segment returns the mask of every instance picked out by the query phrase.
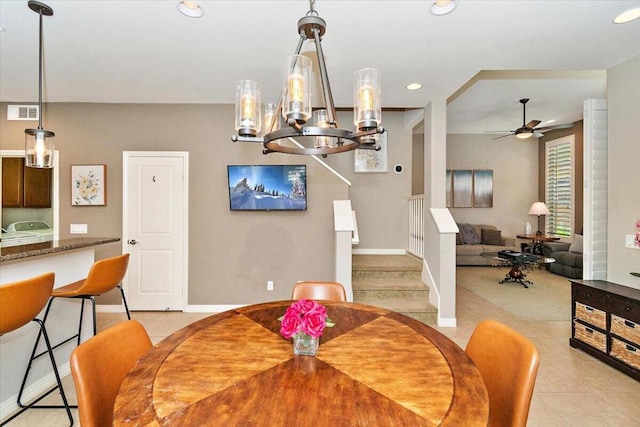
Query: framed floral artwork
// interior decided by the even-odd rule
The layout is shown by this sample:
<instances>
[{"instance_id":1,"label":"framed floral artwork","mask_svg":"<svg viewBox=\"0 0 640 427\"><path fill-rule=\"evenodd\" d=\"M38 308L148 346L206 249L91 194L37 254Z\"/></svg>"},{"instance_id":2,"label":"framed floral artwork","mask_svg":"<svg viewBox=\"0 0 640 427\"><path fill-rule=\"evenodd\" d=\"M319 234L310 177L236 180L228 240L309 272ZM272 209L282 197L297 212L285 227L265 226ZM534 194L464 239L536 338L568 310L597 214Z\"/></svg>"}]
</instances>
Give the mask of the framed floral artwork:
<instances>
[{"instance_id":1,"label":"framed floral artwork","mask_svg":"<svg viewBox=\"0 0 640 427\"><path fill-rule=\"evenodd\" d=\"M384 133L380 134L378 142L381 148L379 151L363 149L358 149L354 150L354 173L364 173L387 172L387 132L385 131Z\"/></svg>"},{"instance_id":2,"label":"framed floral artwork","mask_svg":"<svg viewBox=\"0 0 640 427\"><path fill-rule=\"evenodd\" d=\"M106 165L71 165L71 201L73 206L107 206L107 184Z\"/></svg>"}]
</instances>

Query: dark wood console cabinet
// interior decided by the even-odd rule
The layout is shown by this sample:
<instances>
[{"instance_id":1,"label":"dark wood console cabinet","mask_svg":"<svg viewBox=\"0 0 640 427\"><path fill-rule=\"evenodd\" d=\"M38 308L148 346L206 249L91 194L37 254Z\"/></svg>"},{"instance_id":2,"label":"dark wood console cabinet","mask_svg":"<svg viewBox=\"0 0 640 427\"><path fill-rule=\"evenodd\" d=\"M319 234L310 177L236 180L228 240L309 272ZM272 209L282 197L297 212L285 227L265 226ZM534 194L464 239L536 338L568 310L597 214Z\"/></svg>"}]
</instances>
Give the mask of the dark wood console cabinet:
<instances>
[{"instance_id":1,"label":"dark wood console cabinet","mask_svg":"<svg viewBox=\"0 0 640 427\"><path fill-rule=\"evenodd\" d=\"M600 280L570 280L572 288L572 335L570 341L571 347L580 349L639 381L640 381L640 290Z\"/></svg>"}]
</instances>

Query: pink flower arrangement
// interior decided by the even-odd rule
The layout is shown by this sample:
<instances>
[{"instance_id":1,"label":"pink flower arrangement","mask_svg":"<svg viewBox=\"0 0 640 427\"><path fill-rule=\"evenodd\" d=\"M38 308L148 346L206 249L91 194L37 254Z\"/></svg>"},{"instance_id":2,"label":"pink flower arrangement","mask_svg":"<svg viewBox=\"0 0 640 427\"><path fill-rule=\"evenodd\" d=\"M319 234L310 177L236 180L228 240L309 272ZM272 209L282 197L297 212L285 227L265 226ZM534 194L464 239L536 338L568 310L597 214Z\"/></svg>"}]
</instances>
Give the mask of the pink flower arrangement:
<instances>
[{"instance_id":1,"label":"pink flower arrangement","mask_svg":"<svg viewBox=\"0 0 640 427\"><path fill-rule=\"evenodd\" d=\"M635 245L639 247L640 247L640 219L637 219L635 225L636 230L635 237Z\"/></svg>"},{"instance_id":2,"label":"pink flower arrangement","mask_svg":"<svg viewBox=\"0 0 640 427\"><path fill-rule=\"evenodd\" d=\"M316 339L323 334L325 327L334 327L333 321L329 318L325 307L313 300L305 299L301 299L290 306L279 320L281 320L281 326L280 331L281 335L288 339L300 334L305 334Z\"/></svg>"}]
</instances>

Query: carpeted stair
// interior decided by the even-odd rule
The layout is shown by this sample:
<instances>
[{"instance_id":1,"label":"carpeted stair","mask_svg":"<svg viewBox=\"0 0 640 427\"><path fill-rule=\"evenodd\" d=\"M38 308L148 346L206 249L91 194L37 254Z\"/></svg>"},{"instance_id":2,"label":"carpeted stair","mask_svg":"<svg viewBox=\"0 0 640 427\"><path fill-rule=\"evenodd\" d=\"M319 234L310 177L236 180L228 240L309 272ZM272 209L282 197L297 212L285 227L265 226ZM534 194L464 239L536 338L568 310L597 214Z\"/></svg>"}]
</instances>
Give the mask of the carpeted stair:
<instances>
[{"instance_id":1,"label":"carpeted stair","mask_svg":"<svg viewBox=\"0 0 640 427\"><path fill-rule=\"evenodd\" d=\"M421 280L422 265L420 260L410 255L353 255L352 262L352 282L354 298L354 302L386 308L406 315L427 324L433 325L437 324L437 309L429 303L429 289Z\"/></svg>"}]
</instances>

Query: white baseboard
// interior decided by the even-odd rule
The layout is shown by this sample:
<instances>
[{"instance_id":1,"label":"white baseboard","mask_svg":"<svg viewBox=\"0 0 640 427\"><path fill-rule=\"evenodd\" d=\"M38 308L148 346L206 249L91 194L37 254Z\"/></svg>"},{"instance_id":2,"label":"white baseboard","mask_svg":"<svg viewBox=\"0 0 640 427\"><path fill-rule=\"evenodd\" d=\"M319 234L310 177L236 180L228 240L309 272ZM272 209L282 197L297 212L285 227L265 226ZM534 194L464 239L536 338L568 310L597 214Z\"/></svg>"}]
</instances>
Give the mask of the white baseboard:
<instances>
[{"instance_id":1,"label":"white baseboard","mask_svg":"<svg viewBox=\"0 0 640 427\"><path fill-rule=\"evenodd\" d=\"M457 327L457 318L441 318L439 317L437 322L439 327Z\"/></svg>"},{"instance_id":2,"label":"white baseboard","mask_svg":"<svg viewBox=\"0 0 640 427\"><path fill-rule=\"evenodd\" d=\"M187 305L182 311L186 313L217 313L225 311L231 310L245 306L250 304L243 304L213 305ZM115 304L113 305L96 305L96 312L101 313L125 313L124 306Z\"/></svg>"},{"instance_id":3,"label":"white baseboard","mask_svg":"<svg viewBox=\"0 0 640 427\"><path fill-rule=\"evenodd\" d=\"M408 252L404 249L353 249L351 254L358 255L404 255Z\"/></svg>"},{"instance_id":4,"label":"white baseboard","mask_svg":"<svg viewBox=\"0 0 640 427\"><path fill-rule=\"evenodd\" d=\"M30 402L44 393L56 385L56 379L52 370L51 372L29 386L25 387L22 398L22 402ZM20 409L17 404L18 392L12 396L0 403L0 420L4 420L16 412ZM68 361L66 364L58 366L58 371L61 378L63 378L71 374L70 365ZM65 390L68 400L69 391ZM69 402L69 404L75 404L75 402ZM60 399L60 403L62 406L62 399ZM19 417L15 419L19 420Z\"/></svg>"}]
</instances>

